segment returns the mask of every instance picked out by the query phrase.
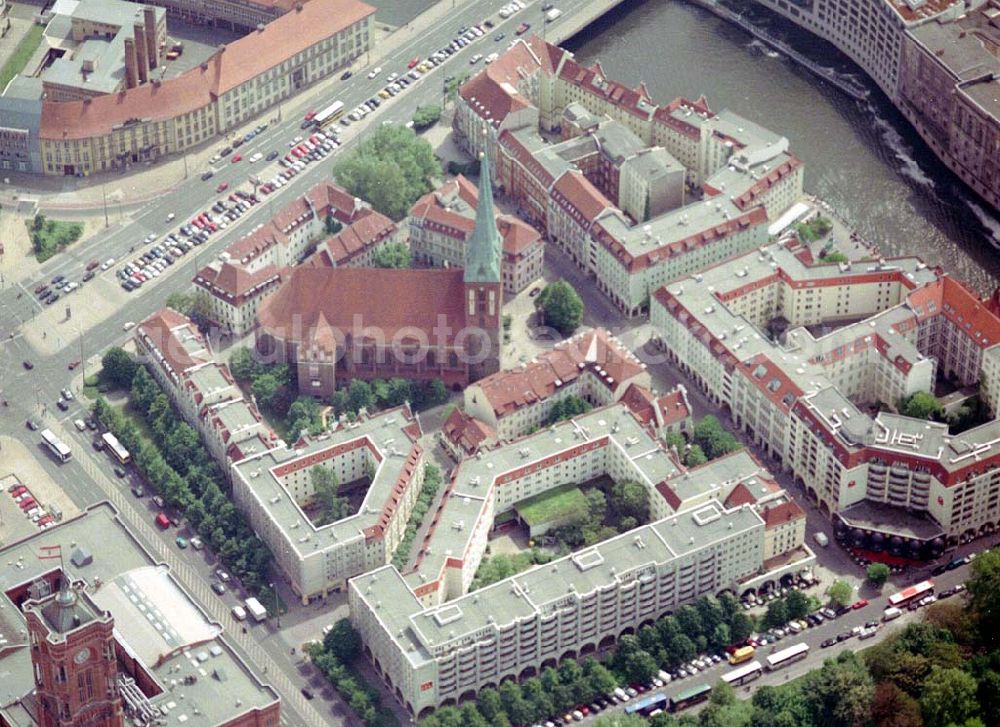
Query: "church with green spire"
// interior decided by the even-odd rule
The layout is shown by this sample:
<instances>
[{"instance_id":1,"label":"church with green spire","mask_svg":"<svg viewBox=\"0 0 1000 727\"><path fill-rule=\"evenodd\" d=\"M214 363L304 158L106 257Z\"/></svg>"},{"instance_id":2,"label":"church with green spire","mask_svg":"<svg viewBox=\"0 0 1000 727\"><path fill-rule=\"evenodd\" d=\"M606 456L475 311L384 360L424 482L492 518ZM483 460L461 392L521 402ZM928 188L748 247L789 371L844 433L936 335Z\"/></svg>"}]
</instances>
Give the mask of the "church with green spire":
<instances>
[{"instance_id":1,"label":"church with green spire","mask_svg":"<svg viewBox=\"0 0 1000 727\"><path fill-rule=\"evenodd\" d=\"M467 334L471 379L475 380L499 371L500 364L502 288L501 267L501 252L502 240L496 224L496 215L492 191L489 157L484 154L481 158L480 181L474 231L466 243L464 268L464 279L466 295L466 325L470 329Z\"/></svg>"}]
</instances>

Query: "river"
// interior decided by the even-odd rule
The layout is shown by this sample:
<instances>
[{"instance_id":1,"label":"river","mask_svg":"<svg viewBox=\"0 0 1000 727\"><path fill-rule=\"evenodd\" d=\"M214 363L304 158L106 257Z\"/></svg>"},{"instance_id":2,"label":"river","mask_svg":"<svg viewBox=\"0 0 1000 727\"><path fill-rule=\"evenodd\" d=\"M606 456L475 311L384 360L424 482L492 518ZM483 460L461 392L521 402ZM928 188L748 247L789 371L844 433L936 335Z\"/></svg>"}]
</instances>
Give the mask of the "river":
<instances>
[{"instance_id":1,"label":"river","mask_svg":"<svg viewBox=\"0 0 1000 727\"><path fill-rule=\"evenodd\" d=\"M874 91L867 102L854 101L792 62L765 49L742 30L683 0L631 0L565 44L583 64L599 60L609 76L634 86L643 79L656 101L664 103L679 95L693 99L704 94L713 110L727 108L790 138L791 151L806 163L805 190L826 200L869 241L877 242L883 255L916 255L931 265L938 264L987 295L1000 282L1000 224L931 153L905 121L857 68L825 44L781 19L756 14L754 19L822 63L856 74Z\"/></svg>"}]
</instances>

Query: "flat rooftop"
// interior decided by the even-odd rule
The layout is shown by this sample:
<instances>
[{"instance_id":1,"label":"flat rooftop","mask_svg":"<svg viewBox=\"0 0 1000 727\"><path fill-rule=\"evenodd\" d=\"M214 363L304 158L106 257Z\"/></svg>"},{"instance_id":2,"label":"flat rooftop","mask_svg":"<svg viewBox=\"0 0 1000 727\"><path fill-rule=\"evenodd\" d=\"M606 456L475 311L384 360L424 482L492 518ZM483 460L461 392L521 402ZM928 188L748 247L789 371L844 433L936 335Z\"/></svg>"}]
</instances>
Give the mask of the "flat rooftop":
<instances>
[{"instance_id":1,"label":"flat rooftop","mask_svg":"<svg viewBox=\"0 0 1000 727\"><path fill-rule=\"evenodd\" d=\"M890 536L897 535L909 538L928 540L944 535L943 531L931 518L908 512L902 508L879 502L864 500L838 512L838 516L850 526L877 531Z\"/></svg>"},{"instance_id":2,"label":"flat rooftop","mask_svg":"<svg viewBox=\"0 0 1000 727\"><path fill-rule=\"evenodd\" d=\"M0 549L0 615L18 633L26 628L24 614L8 599L7 592L59 568L58 561L37 559L41 548L62 545L65 574L74 581L87 582L86 594L99 606L110 611L115 619L115 635L122 647L137 657L163 691L149 700L152 708L185 724L211 727L226 722L254 708L263 707L278 700L278 694L261 682L227 644L221 630L176 582L165 566L156 562L135 539L109 503L96 504L77 517ZM4 688L0 690L0 715L17 715L16 703L34 690L33 672L27 648L0 650L0 672ZM70 556L78 548L88 550L93 559L77 567ZM198 679L177 689L187 675Z\"/></svg>"},{"instance_id":3,"label":"flat rooftop","mask_svg":"<svg viewBox=\"0 0 1000 727\"><path fill-rule=\"evenodd\" d=\"M414 440L420 435L419 425L406 408L400 407L348 423L340 423L336 429L318 437L305 439L295 448L275 448L233 464L235 476L240 477L283 534L287 543L301 558L339 543L363 537L364 530L377 525L392 491L407 465L412 449L418 447ZM314 525L279 479L278 468L285 470L312 466L305 463L326 452L331 457L335 448L350 444L367 447L377 461L373 478L359 511L349 517L321 527Z\"/></svg>"}]
</instances>

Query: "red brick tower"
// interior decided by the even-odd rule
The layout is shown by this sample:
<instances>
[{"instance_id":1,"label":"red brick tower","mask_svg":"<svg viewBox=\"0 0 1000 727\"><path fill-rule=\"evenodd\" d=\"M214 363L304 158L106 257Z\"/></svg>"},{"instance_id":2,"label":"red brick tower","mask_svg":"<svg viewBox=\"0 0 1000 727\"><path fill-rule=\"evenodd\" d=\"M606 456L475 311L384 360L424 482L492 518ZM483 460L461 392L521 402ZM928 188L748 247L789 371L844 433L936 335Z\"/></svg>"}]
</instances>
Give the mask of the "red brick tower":
<instances>
[{"instance_id":1,"label":"red brick tower","mask_svg":"<svg viewBox=\"0 0 1000 727\"><path fill-rule=\"evenodd\" d=\"M109 612L101 612L83 593L83 586L65 584L58 593L27 602L23 605L28 627L38 702L38 727L120 727L124 724L122 699L117 684L117 666L113 634L114 622Z\"/></svg>"}]
</instances>

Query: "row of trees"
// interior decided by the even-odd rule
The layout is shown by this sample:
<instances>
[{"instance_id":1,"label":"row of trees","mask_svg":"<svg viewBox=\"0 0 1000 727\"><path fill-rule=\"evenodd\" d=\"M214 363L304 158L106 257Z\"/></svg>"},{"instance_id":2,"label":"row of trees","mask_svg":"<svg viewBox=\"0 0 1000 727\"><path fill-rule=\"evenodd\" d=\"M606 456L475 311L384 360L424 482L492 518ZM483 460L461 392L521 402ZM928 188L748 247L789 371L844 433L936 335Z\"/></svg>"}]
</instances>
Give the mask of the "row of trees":
<instances>
[{"instance_id":1,"label":"row of trees","mask_svg":"<svg viewBox=\"0 0 1000 727\"><path fill-rule=\"evenodd\" d=\"M329 402L337 415L355 416L363 408L370 412L399 406L408 401L415 412L445 403L448 399L448 389L439 378L428 381L413 381L396 377L389 379L377 379L369 381L357 379L351 380L348 385L339 389L330 397Z\"/></svg>"},{"instance_id":2,"label":"row of trees","mask_svg":"<svg viewBox=\"0 0 1000 727\"><path fill-rule=\"evenodd\" d=\"M153 440L146 437L134 421L99 397L93 407L94 415L103 426L114 434L131 453L136 466L150 485L156 489L168 504L183 513L191 528L195 530L248 589L267 599L271 553L232 504L228 495L228 484L217 466L208 456L196 432L179 417L164 393L143 367L135 369L130 398L130 407L149 427Z\"/></svg>"},{"instance_id":3,"label":"row of trees","mask_svg":"<svg viewBox=\"0 0 1000 727\"><path fill-rule=\"evenodd\" d=\"M653 626L641 629L637 636L622 636L614 653L604 665L590 656L581 663L569 660L519 684L509 680L496 689L482 689L474 703L440 709L421 722L422 727L456 727L470 725L501 727L536 723L612 692L620 684L639 681L648 683L661 667L672 668L711 648L720 649L732 642L748 638L754 625L733 596L725 595L717 599L711 596L700 599L693 605L681 607L676 615L663 618ZM613 724L619 724L620 716L615 716Z\"/></svg>"},{"instance_id":4,"label":"row of trees","mask_svg":"<svg viewBox=\"0 0 1000 727\"><path fill-rule=\"evenodd\" d=\"M361 654L361 638L346 617L335 622L333 629L324 638L322 642L316 642L308 646L306 650L311 660L326 677L366 727L390 727L399 724L391 710L382 705L380 692L356 673L356 663Z\"/></svg>"},{"instance_id":5,"label":"row of trees","mask_svg":"<svg viewBox=\"0 0 1000 727\"><path fill-rule=\"evenodd\" d=\"M442 483L441 471L436 465L426 464L424 470L424 480L405 529L403 537L393 554L392 563L398 570L402 571L410 557L417 531L430 508L437 493Z\"/></svg>"},{"instance_id":6,"label":"row of trees","mask_svg":"<svg viewBox=\"0 0 1000 727\"><path fill-rule=\"evenodd\" d=\"M538 547L533 547L528 550L509 554L504 553L492 555L483 558L470 585L469 591L474 591L500 581L524 571L535 565L548 563L554 558L553 554Z\"/></svg>"}]
</instances>

